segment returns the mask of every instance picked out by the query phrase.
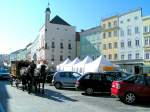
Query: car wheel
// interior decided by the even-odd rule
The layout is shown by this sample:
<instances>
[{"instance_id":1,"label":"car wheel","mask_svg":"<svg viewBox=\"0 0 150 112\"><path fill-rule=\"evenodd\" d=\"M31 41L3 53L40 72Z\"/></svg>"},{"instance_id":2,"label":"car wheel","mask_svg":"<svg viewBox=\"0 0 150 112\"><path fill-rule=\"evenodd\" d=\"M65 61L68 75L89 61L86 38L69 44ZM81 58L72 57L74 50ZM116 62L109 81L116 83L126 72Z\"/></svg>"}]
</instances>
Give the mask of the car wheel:
<instances>
[{"instance_id":1,"label":"car wheel","mask_svg":"<svg viewBox=\"0 0 150 112\"><path fill-rule=\"evenodd\" d=\"M58 82L54 84L55 88L58 89L62 88L62 84Z\"/></svg>"},{"instance_id":2,"label":"car wheel","mask_svg":"<svg viewBox=\"0 0 150 112\"><path fill-rule=\"evenodd\" d=\"M134 104L136 100L136 97L134 93L130 92L129 92L127 93L126 94L124 99L125 101L125 103L130 104Z\"/></svg>"},{"instance_id":3,"label":"car wheel","mask_svg":"<svg viewBox=\"0 0 150 112\"><path fill-rule=\"evenodd\" d=\"M85 92L87 93L85 94L92 95L94 91L93 90L92 88L87 88Z\"/></svg>"}]
</instances>

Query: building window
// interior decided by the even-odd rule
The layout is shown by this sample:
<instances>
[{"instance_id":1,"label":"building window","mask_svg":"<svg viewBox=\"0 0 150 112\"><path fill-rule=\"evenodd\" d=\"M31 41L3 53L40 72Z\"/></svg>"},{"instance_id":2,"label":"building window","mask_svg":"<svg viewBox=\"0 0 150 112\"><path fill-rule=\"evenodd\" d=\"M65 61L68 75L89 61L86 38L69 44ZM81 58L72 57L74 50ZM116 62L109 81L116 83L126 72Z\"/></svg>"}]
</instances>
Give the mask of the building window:
<instances>
[{"instance_id":1,"label":"building window","mask_svg":"<svg viewBox=\"0 0 150 112\"><path fill-rule=\"evenodd\" d=\"M131 47L131 41L128 41L128 47Z\"/></svg>"},{"instance_id":2,"label":"building window","mask_svg":"<svg viewBox=\"0 0 150 112\"><path fill-rule=\"evenodd\" d=\"M112 43L110 43L108 45L110 50L111 48L112 50Z\"/></svg>"},{"instance_id":3,"label":"building window","mask_svg":"<svg viewBox=\"0 0 150 112\"><path fill-rule=\"evenodd\" d=\"M128 54L128 60L131 60L132 58L132 54Z\"/></svg>"},{"instance_id":4,"label":"building window","mask_svg":"<svg viewBox=\"0 0 150 112\"><path fill-rule=\"evenodd\" d=\"M52 55L51 60L52 61L54 61L54 55Z\"/></svg>"},{"instance_id":5,"label":"building window","mask_svg":"<svg viewBox=\"0 0 150 112\"><path fill-rule=\"evenodd\" d=\"M55 48L55 43L53 41L52 44L51 48Z\"/></svg>"},{"instance_id":6,"label":"building window","mask_svg":"<svg viewBox=\"0 0 150 112\"><path fill-rule=\"evenodd\" d=\"M140 57L139 53L136 53L136 57L135 55L136 59L139 59L139 55Z\"/></svg>"},{"instance_id":7,"label":"building window","mask_svg":"<svg viewBox=\"0 0 150 112\"><path fill-rule=\"evenodd\" d=\"M146 53L145 55L145 59L149 59L149 53Z\"/></svg>"},{"instance_id":8,"label":"building window","mask_svg":"<svg viewBox=\"0 0 150 112\"><path fill-rule=\"evenodd\" d=\"M118 46L117 42L114 42L114 48L117 48Z\"/></svg>"},{"instance_id":9,"label":"building window","mask_svg":"<svg viewBox=\"0 0 150 112\"><path fill-rule=\"evenodd\" d=\"M71 56L68 56L69 59L71 59Z\"/></svg>"},{"instance_id":10,"label":"building window","mask_svg":"<svg viewBox=\"0 0 150 112\"><path fill-rule=\"evenodd\" d=\"M124 42L121 42L121 48L124 48Z\"/></svg>"},{"instance_id":11,"label":"building window","mask_svg":"<svg viewBox=\"0 0 150 112\"><path fill-rule=\"evenodd\" d=\"M106 44L103 44L103 49L106 50L107 48L106 49Z\"/></svg>"},{"instance_id":12,"label":"building window","mask_svg":"<svg viewBox=\"0 0 150 112\"><path fill-rule=\"evenodd\" d=\"M103 34L103 38L105 39L106 38L106 34L104 32Z\"/></svg>"},{"instance_id":13,"label":"building window","mask_svg":"<svg viewBox=\"0 0 150 112\"><path fill-rule=\"evenodd\" d=\"M148 26L144 26L143 30L144 28L144 33L148 33L149 31L149 27Z\"/></svg>"},{"instance_id":14,"label":"building window","mask_svg":"<svg viewBox=\"0 0 150 112\"><path fill-rule=\"evenodd\" d=\"M149 45L148 40L148 38L145 38L144 42L146 47L147 46Z\"/></svg>"},{"instance_id":15,"label":"building window","mask_svg":"<svg viewBox=\"0 0 150 112\"><path fill-rule=\"evenodd\" d=\"M117 34L117 30L114 31L114 35L116 38Z\"/></svg>"},{"instance_id":16,"label":"building window","mask_svg":"<svg viewBox=\"0 0 150 112\"><path fill-rule=\"evenodd\" d=\"M60 55L60 61L63 61L63 57L64 56Z\"/></svg>"},{"instance_id":17,"label":"building window","mask_svg":"<svg viewBox=\"0 0 150 112\"><path fill-rule=\"evenodd\" d=\"M72 49L70 42L68 45L68 49L72 50L70 49Z\"/></svg>"},{"instance_id":18,"label":"building window","mask_svg":"<svg viewBox=\"0 0 150 112\"><path fill-rule=\"evenodd\" d=\"M103 26L104 30L106 27L106 25L104 23Z\"/></svg>"},{"instance_id":19,"label":"building window","mask_svg":"<svg viewBox=\"0 0 150 112\"><path fill-rule=\"evenodd\" d=\"M121 60L124 60L124 55L121 55Z\"/></svg>"},{"instance_id":20,"label":"building window","mask_svg":"<svg viewBox=\"0 0 150 112\"><path fill-rule=\"evenodd\" d=\"M116 61L118 57L117 54L114 54L114 58Z\"/></svg>"},{"instance_id":21,"label":"building window","mask_svg":"<svg viewBox=\"0 0 150 112\"><path fill-rule=\"evenodd\" d=\"M120 23L123 23L123 21L120 21Z\"/></svg>"},{"instance_id":22,"label":"building window","mask_svg":"<svg viewBox=\"0 0 150 112\"><path fill-rule=\"evenodd\" d=\"M106 55L104 55L105 60L106 59Z\"/></svg>"},{"instance_id":23,"label":"building window","mask_svg":"<svg viewBox=\"0 0 150 112\"><path fill-rule=\"evenodd\" d=\"M48 49L48 46L46 42L45 45L45 49Z\"/></svg>"},{"instance_id":24,"label":"building window","mask_svg":"<svg viewBox=\"0 0 150 112\"><path fill-rule=\"evenodd\" d=\"M116 20L113 22L114 26L117 26L117 21Z\"/></svg>"},{"instance_id":25,"label":"building window","mask_svg":"<svg viewBox=\"0 0 150 112\"><path fill-rule=\"evenodd\" d=\"M133 18L136 20L139 18L136 16Z\"/></svg>"},{"instance_id":26,"label":"building window","mask_svg":"<svg viewBox=\"0 0 150 112\"><path fill-rule=\"evenodd\" d=\"M139 33L139 27L135 27L135 34Z\"/></svg>"},{"instance_id":27,"label":"building window","mask_svg":"<svg viewBox=\"0 0 150 112\"><path fill-rule=\"evenodd\" d=\"M123 37L124 35L124 31L122 29L120 32L120 36Z\"/></svg>"},{"instance_id":28,"label":"building window","mask_svg":"<svg viewBox=\"0 0 150 112\"><path fill-rule=\"evenodd\" d=\"M109 58L111 61L112 57L112 54L109 54Z\"/></svg>"},{"instance_id":29,"label":"building window","mask_svg":"<svg viewBox=\"0 0 150 112\"><path fill-rule=\"evenodd\" d=\"M127 30L127 35L130 36L131 34L131 29L129 27Z\"/></svg>"},{"instance_id":30,"label":"building window","mask_svg":"<svg viewBox=\"0 0 150 112\"><path fill-rule=\"evenodd\" d=\"M130 19L127 19L128 22L130 22Z\"/></svg>"},{"instance_id":31,"label":"building window","mask_svg":"<svg viewBox=\"0 0 150 112\"><path fill-rule=\"evenodd\" d=\"M60 43L60 48L63 49L63 43Z\"/></svg>"},{"instance_id":32,"label":"building window","mask_svg":"<svg viewBox=\"0 0 150 112\"><path fill-rule=\"evenodd\" d=\"M108 28L111 28L111 22L108 23Z\"/></svg>"},{"instance_id":33,"label":"building window","mask_svg":"<svg viewBox=\"0 0 150 112\"><path fill-rule=\"evenodd\" d=\"M136 46L139 46L139 40L136 40L135 42Z\"/></svg>"},{"instance_id":34,"label":"building window","mask_svg":"<svg viewBox=\"0 0 150 112\"><path fill-rule=\"evenodd\" d=\"M111 32L108 32L108 37L111 37Z\"/></svg>"},{"instance_id":35,"label":"building window","mask_svg":"<svg viewBox=\"0 0 150 112\"><path fill-rule=\"evenodd\" d=\"M93 54L92 58L94 61L95 58Z\"/></svg>"}]
</instances>

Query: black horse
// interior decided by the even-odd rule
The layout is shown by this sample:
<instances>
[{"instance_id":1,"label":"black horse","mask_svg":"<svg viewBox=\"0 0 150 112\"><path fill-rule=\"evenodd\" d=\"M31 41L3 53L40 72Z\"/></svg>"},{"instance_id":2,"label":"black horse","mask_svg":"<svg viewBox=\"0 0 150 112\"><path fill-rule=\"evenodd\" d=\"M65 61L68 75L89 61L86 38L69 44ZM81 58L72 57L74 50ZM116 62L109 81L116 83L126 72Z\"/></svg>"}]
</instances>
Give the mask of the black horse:
<instances>
[{"instance_id":1,"label":"black horse","mask_svg":"<svg viewBox=\"0 0 150 112\"><path fill-rule=\"evenodd\" d=\"M21 77L22 85L23 92L26 88L27 90L27 85L28 79L27 81L28 77L27 79L28 73L28 68L27 67L23 67L22 69L21 67L20 73Z\"/></svg>"},{"instance_id":2,"label":"black horse","mask_svg":"<svg viewBox=\"0 0 150 112\"><path fill-rule=\"evenodd\" d=\"M44 94L44 87L46 79L46 78L48 71L47 66L43 64L38 68L35 67L37 66L33 63L32 63L27 67L25 67L21 68L20 73L21 77L22 85L23 92L26 88L29 94L30 93L33 91L33 87L35 91L35 93L39 92L39 94L41 90L42 94ZM42 87L41 89L41 85L42 83Z\"/></svg>"}]
</instances>

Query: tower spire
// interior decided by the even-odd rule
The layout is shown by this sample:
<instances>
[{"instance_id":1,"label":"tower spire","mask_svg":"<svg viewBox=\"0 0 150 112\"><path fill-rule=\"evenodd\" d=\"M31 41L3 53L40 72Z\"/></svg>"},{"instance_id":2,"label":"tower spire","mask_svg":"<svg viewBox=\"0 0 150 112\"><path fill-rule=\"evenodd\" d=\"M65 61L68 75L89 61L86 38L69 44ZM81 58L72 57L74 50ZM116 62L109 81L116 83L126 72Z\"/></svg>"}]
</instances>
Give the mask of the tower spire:
<instances>
[{"instance_id":1,"label":"tower spire","mask_svg":"<svg viewBox=\"0 0 150 112\"><path fill-rule=\"evenodd\" d=\"M49 6L50 5L48 1L48 6L45 11L45 25L47 26L50 20L50 17L51 11L49 7Z\"/></svg>"},{"instance_id":2,"label":"tower spire","mask_svg":"<svg viewBox=\"0 0 150 112\"><path fill-rule=\"evenodd\" d=\"M48 0L48 8L50 4Z\"/></svg>"}]
</instances>

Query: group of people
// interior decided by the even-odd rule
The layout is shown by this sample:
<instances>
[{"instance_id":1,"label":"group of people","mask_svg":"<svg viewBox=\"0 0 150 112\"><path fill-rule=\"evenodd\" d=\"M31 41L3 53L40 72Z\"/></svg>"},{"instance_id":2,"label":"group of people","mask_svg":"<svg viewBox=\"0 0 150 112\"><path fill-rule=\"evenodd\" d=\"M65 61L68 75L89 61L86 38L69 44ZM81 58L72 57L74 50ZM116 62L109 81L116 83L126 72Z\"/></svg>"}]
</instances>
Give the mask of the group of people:
<instances>
[{"instance_id":1,"label":"group of people","mask_svg":"<svg viewBox=\"0 0 150 112\"><path fill-rule=\"evenodd\" d=\"M44 85L46 80L46 76L48 72L48 66L44 63L37 63L36 65L34 61L33 61L26 66L24 66L18 65L20 73L20 77L17 80L19 79L21 81L22 85L23 92L25 90L29 91L27 92L30 93L34 90L37 94L38 91L39 93L41 89L42 94L44 94ZM42 89L41 87L42 84Z\"/></svg>"}]
</instances>

